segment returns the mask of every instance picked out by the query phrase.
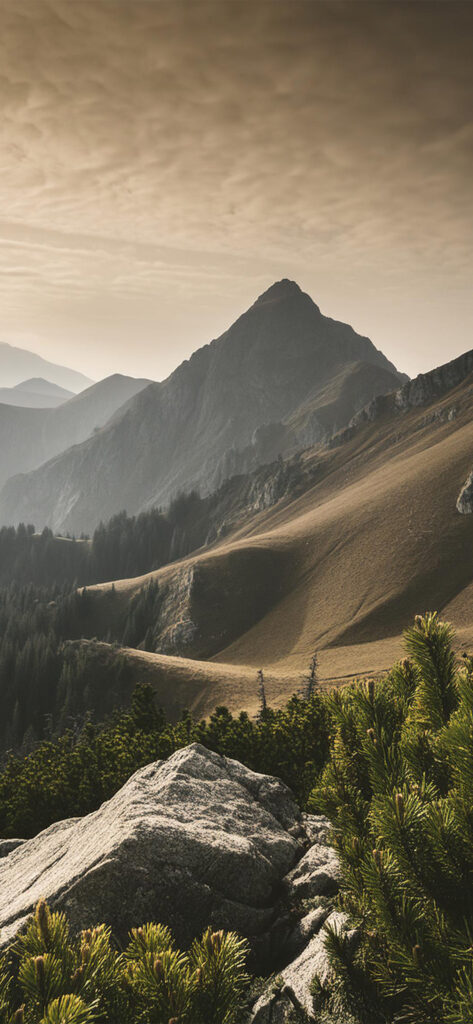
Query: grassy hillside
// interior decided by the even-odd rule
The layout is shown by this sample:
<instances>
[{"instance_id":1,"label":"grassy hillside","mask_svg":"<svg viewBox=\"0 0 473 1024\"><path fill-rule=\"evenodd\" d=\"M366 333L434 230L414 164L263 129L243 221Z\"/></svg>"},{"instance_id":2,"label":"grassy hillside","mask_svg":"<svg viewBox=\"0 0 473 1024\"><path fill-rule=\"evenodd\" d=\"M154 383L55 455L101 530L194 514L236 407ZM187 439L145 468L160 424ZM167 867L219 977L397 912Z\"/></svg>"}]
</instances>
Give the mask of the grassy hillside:
<instances>
[{"instance_id":1,"label":"grassy hillside","mask_svg":"<svg viewBox=\"0 0 473 1024\"><path fill-rule=\"evenodd\" d=\"M209 548L142 577L115 581L116 602L111 606L108 585L93 588L94 612L103 629L151 579L157 581L165 599L156 633L164 632L152 669L152 654L145 659L151 676L166 673L166 655L181 655L180 678L188 674L190 692L195 689L196 661L201 661L199 673L206 688L219 676L220 694L230 676L239 671L238 701L250 709L254 701L254 676L260 667L275 684L273 699L284 699L296 678L305 671L315 648L319 651L321 679L342 681L354 675L385 671L400 651L402 625L421 608L438 607L458 628L460 645L468 643L473 636L471 585L473 577L473 519L456 512L456 498L472 466L473 432L470 409L470 393L473 382L471 373L463 382L429 404L402 412L390 409L373 423L363 421L346 442L324 451L307 451L301 461L317 465L317 482L293 501L284 498L269 510L249 514L246 520ZM237 637L229 635L242 606L249 612L256 582L259 589L268 581L268 601L259 600ZM171 631L174 623L184 623L187 630ZM221 625L215 629L216 611Z\"/></svg>"}]
</instances>

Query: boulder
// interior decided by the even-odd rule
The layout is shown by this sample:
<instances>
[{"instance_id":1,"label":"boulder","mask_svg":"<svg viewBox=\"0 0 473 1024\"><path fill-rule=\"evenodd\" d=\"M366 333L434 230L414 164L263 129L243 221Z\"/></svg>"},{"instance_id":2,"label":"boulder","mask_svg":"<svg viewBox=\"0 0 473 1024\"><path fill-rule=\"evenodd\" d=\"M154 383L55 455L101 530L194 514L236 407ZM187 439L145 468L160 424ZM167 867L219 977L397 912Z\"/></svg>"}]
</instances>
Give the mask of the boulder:
<instances>
[{"instance_id":1,"label":"boulder","mask_svg":"<svg viewBox=\"0 0 473 1024\"><path fill-rule=\"evenodd\" d=\"M313 1020L311 986L315 973L324 982L331 971L323 939L325 926L347 930L346 917L334 909L329 897L338 889L338 862L329 842L330 824L326 818L301 814L288 788L278 779L255 773L236 762L194 744L138 771L114 797L88 816L59 822L28 841L9 840L0 845L0 946L9 942L22 927L40 897L46 898L51 906L65 911L75 931L105 920L119 940L124 941L130 928L153 919L169 925L182 948L207 927L233 929L251 939L254 966L280 973L249 1011L252 1024L288 1024L299 1014ZM349 1020L338 1016L332 1024L352 1024Z\"/></svg>"},{"instance_id":2,"label":"boulder","mask_svg":"<svg viewBox=\"0 0 473 1024\"><path fill-rule=\"evenodd\" d=\"M170 925L178 942L184 946L207 926L230 928L248 936L264 933L270 926L283 880L303 854L309 842L299 811L288 788L277 779L257 774L237 763L194 744L138 771L113 798L87 817L59 822L21 845L0 861L0 912L1 944L5 944L17 933L41 896L53 906L65 910L74 928L88 927L100 921L108 922L119 939L125 938L129 928L152 919Z\"/></svg>"}]
</instances>

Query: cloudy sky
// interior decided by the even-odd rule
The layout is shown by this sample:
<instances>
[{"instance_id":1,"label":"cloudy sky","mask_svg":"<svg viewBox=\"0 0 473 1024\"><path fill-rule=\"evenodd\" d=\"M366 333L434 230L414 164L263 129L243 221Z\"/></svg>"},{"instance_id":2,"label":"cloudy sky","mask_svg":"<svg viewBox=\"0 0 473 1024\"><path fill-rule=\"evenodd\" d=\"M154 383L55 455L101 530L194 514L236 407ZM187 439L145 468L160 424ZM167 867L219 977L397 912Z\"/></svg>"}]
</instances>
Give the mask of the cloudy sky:
<instances>
[{"instance_id":1,"label":"cloudy sky","mask_svg":"<svg viewBox=\"0 0 473 1024\"><path fill-rule=\"evenodd\" d=\"M327 314L349 322L372 339L402 369L413 375L473 347L472 3L453 0L345 0L265 0L0 0L0 266L1 340L27 347L97 378L114 370L160 379L195 348L221 333L269 284L283 276L295 278Z\"/></svg>"}]
</instances>

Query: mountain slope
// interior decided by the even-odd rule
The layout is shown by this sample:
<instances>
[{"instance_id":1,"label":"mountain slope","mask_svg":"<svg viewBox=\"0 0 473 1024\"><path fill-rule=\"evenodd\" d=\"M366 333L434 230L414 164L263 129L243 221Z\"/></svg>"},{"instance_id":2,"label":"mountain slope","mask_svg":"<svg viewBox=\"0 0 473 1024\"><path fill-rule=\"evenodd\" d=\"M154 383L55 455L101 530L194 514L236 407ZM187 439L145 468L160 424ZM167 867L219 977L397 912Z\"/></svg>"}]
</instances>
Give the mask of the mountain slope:
<instances>
[{"instance_id":1,"label":"mountain slope","mask_svg":"<svg viewBox=\"0 0 473 1024\"><path fill-rule=\"evenodd\" d=\"M180 490L196 487L206 494L235 472L245 472L281 454L285 455L329 436L379 391L392 390L404 379L368 339L356 334L352 328L323 316L313 301L294 282L283 281L271 287L227 332L184 362L166 381L153 385L137 396L106 430L27 477L10 481L0 499L0 521L7 522L28 518L59 531L88 531L123 507L131 514L149 506L167 504Z\"/></svg>"},{"instance_id":2,"label":"mountain slope","mask_svg":"<svg viewBox=\"0 0 473 1024\"><path fill-rule=\"evenodd\" d=\"M55 408L74 396L73 392L60 387L41 378L32 378L10 388L0 388L0 404L6 404L20 407L37 408Z\"/></svg>"},{"instance_id":3,"label":"mountain slope","mask_svg":"<svg viewBox=\"0 0 473 1024\"><path fill-rule=\"evenodd\" d=\"M107 422L129 399L148 386L149 381L118 375L114 375L93 385L56 408L23 408L0 404L0 435L2 442L0 450L0 482L2 483L14 474L31 470L70 446L78 444ZM26 514L24 518L33 522L32 516Z\"/></svg>"},{"instance_id":4,"label":"mountain slope","mask_svg":"<svg viewBox=\"0 0 473 1024\"><path fill-rule=\"evenodd\" d=\"M387 668L401 652L400 634L416 613L436 608L457 627L461 650L473 643L473 515L460 515L456 507L457 495L473 467L473 353L401 387L373 421L361 415L346 439L326 450L306 451L301 462L314 465L315 484L294 500L284 498L272 508L250 516L232 532L212 547L140 579L115 582L114 599L110 599L110 584L91 589L97 599L92 618L106 634L107 625L150 578L157 578L164 597L158 630L161 634L160 653L130 652L129 658L141 680L149 679L166 705L173 705L176 679L182 703L205 715L221 702L235 709L257 707L256 671L264 668L269 699L280 701L297 688L315 649L319 651L320 678L341 680L357 674L372 674ZM256 579L260 600L253 602Z\"/></svg>"},{"instance_id":5,"label":"mountain slope","mask_svg":"<svg viewBox=\"0 0 473 1024\"><path fill-rule=\"evenodd\" d=\"M0 381L3 387L12 387L30 378L43 378L71 391L76 393L91 385L92 381L83 374L69 368L51 363L37 354L24 349L15 347L5 343L0 343Z\"/></svg>"}]
</instances>

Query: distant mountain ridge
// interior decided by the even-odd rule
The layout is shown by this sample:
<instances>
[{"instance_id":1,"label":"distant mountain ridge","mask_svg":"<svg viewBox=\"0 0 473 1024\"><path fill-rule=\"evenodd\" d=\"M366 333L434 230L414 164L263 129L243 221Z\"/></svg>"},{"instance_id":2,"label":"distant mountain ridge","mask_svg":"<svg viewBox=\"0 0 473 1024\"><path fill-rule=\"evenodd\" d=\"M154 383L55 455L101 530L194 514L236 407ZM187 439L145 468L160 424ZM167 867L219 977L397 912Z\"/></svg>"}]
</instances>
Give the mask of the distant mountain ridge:
<instances>
[{"instance_id":1,"label":"distant mountain ridge","mask_svg":"<svg viewBox=\"0 0 473 1024\"><path fill-rule=\"evenodd\" d=\"M76 393L90 386L94 382L81 373L70 368L55 364L45 359L36 353L1 342L0 347L0 385L4 387L13 387L23 381L33 378L42 378L70 391Z\"/></svg>"},{"instance_id":2,"label":"distant mountain ridge","mask_svg":"<svg viewBox=\"0 0 473 1024\"><path fill-rule=\"evenodd\" d=\"M122 508L132 513L154 505L166 505L178 492L196 487L204 494L216 489L233 472L245 472L279 455L288 454L326 438L349 421L374 395L395 389L406 380L368 338L358 335L351 327L324 316L316 304L295 282L283 280L270 287L222 336L197 351L161 383L151 385L129 401L126 407L97 435L68 450L34 472L9 481L0 498L0 522L15 522L27 518L38 526L49 525L56 531L87 532Z\"/></svg>"},{"instance_id":3,"label":"distant mountain ridge","mask_svg":"<svg viewBox=\"0 0 473 1024\"><path fill-rule=\"evenodd\" d=\"M10 476L19 472L28 472L69 447L78 444L104 425L130 398L149 385L149 381L115 374L95 384L54 408L29 408L0 404L0 435L2 442L0 449L0 484L4 483Z\"/></svg>"},{"instance_id":4,"label":"distant mountain ridge","mask_svg":"<svg viewBox=\"0 0 473 1024\"><path fill-rule=\"evenodd\" d=\"M65 396L70 397L72 393L52 382L42 378L31 378L18 384L11 390L33 392L37 394Z\"/></svg>"},{"instance_id":5,"label":"distant mountain ridge","mask_svg":"<svg viewBox=\"0 0 473 1024\"><path fill-rule=\"evenodd\" d=\"M63 403L74 396L74 392L70 391L42 378L32 378L9 388L0 388L0 404L6 404L16 406L32 408L53 408Z\"/></svg>"}]
</instances>

